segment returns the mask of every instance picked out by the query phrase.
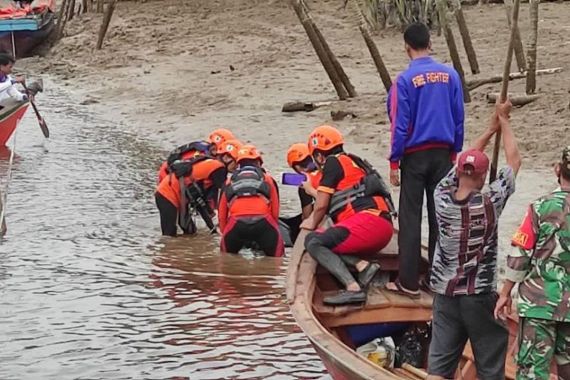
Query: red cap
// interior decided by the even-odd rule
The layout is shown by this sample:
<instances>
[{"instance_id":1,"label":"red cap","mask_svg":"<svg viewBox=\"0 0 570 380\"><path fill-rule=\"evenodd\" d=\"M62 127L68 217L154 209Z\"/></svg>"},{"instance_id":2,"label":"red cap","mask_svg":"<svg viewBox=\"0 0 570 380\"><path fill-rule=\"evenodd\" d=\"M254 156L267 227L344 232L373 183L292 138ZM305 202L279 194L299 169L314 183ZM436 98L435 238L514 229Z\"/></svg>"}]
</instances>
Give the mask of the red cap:
<instances>
[{"instance_id":1,"label":"red cap","mask_svg":"<svg viewBox=\"0 0 570 380\"><path fill-rule=\"evenodd\" d=\"M488 170L489 164L489 160L485 153L475 149L470 149L460 154L457 165L457 169L459 173L467 173L466 166L470 171L471 169L473 174L484 174Z\"/></svg>"}]
</instances>

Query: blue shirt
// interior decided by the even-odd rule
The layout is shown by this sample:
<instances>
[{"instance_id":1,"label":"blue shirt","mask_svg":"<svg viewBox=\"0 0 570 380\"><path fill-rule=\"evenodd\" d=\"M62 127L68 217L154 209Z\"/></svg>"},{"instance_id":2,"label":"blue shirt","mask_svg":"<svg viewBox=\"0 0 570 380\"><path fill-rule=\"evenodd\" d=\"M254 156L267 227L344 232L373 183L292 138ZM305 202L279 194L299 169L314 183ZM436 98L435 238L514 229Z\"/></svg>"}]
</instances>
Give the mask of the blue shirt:
<instances>
[{"instance_id":1,"label":"blue shirt","mask_svg":"<svg viewBox=\"0 0 570 380\"><path fill-rule=\"evenodd\" d=\"M391 123L391 151L389 159L392 169L397 169L400 161L404 154L415 151L438 147L448 147L454 153L460 152L463 146L464 132L464 109L462 84L458 73L451 67L440 63L429 57L422 57L414 60L410 63L409 68L398 76L395 83L391 87L387 101L388 112Z\"/></svg>"}]
</instances>

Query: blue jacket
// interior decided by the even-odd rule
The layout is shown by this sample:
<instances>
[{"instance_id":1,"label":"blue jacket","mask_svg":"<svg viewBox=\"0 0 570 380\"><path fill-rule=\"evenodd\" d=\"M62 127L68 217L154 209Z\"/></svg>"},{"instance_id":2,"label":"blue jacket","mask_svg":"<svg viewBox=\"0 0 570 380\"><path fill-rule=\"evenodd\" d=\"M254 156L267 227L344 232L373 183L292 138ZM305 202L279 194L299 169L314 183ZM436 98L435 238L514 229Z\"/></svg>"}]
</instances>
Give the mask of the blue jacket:
<instances>
[{"instance_id":1,"label":"blue jacket","mask_svg":"<svg viewBox=\"0 0 570 380\"><path fill-rule=\"evenodd\" d=\"M391 142L390 165L392 169L397 169L404 154L427 149L446 147L450 149L454 155L462 150L464 135L464 109L462 84L458 73L451 67L437 62L430 57L423 57L413 60L410 64L408 69L399 75L390 90L387 102L388 112L391 123Z\"/></svg>"}]
</instances>

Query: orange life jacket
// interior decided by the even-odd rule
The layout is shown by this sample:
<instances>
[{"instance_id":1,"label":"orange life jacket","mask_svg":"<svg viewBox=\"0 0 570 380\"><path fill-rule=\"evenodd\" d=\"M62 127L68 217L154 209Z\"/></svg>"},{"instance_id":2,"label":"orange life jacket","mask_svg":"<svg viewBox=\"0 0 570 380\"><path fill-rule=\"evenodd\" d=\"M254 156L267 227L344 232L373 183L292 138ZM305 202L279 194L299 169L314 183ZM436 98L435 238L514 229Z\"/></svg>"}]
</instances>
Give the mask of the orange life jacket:
<instances>
[{"instance_id":1,"label":"orange life jacket","mask_svg":"<svg viewBox=\"0 0 570 380\"><path fill-rule=\"evenodd\" d=\"M367 187L366 178L368 174L365 168L358 165L356 160L347 154L343 153L335 156L338 159L344 173L343 179L337 185L330 201L328 213L335 222L340 222L361 211L366 211L380 215L385 213L389 215L390 209L385 197L376 192L367 191Z\"/></svg>"},{"instance_id":2,"label":"orange life jacket","mask_svg":"<svg viewBox=\"0 0 570 380\"><path fill-rule=\"evenodd\" d=\"M308 180L315 189L317 189L320 183L322 176L322 172L319 170L315 170L313 171L305 174L307 175Z\"/></svg>"},{"instance_id":3,"label":"orange life jacket","mask_svg":"<svg viewBox=\"0 0 570 380\"><path fill-rule=\"evenodd\" d=\"M194 182L198 183L203 190L205 192L212 187L213 183L210 177L216 170L225 167L223 163L218 160L210 158L207 158L192 165L191 175L180 177L185 181L185 185L188 186ZM172 173L169 173L159 184L156 191L162 195L177 207L180 207L181 199L179 179Z\"/></svg>"},{"instance_id":4,"label":"orange life jacket","mask_svg":"<svg viewBox=\"0 0 570 380\"><path fill-rule=\"evenodd\" d=\"M272 195L275 186L272 178L260 168L247 166L238 169L227 182L224 193L228 204L229 212L229 216L252 215L263 215L272 214L272 208L275 202Z\"/></svg>"},{"instance_id":5,"label":"orange life jacket","mask_svg":"<svg viewBox=\"0 0 570 380\"><path fill-rule=\"evenodd\" d=\"M160 183L169 173L170 175L169 166L170 164L168 160L162 163L159 169L158 174L158 183ZM180 159L183 160L188 160L190 159L205 154L201 151L197 150L190 150L181 154Z\"/></svg>"}]
</instances>

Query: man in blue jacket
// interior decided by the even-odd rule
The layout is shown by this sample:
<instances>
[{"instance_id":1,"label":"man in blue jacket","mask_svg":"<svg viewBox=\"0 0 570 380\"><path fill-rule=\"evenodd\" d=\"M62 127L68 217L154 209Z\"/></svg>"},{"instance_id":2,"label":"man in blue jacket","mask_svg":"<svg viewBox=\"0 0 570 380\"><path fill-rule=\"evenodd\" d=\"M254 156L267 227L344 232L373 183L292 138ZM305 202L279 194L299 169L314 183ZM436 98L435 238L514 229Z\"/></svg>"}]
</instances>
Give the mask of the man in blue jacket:
<instances>
[{"instance_id":1,"label":"man in blue jacket","mask_svg":"<svg viewBox=\"0 0 570 380\"><path fill-rule=\"evenodd\" d=\"M399 222L400 230L398 239L400 256L400 271L398 279L390 288L413 297L419 297L419 268L421 253L421 226L424 191L427 198L427 203L429 226L429 257L431 263L437 237L437 228L433 195L435 187L451 168L457 154L462 150L464 135L464 110L462 85L459 75L452 67L436 62L430 55L431 46L429 29L423 23L413 23L406 28L404 35L406 51L411 60L409 68L398 76L390 91L387 102L391 126L390 181L393 186L399 186L401 173L401 187L399 207Z\"/></svg>"}]
</instances>

